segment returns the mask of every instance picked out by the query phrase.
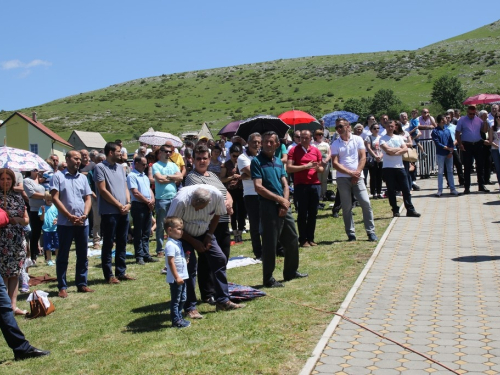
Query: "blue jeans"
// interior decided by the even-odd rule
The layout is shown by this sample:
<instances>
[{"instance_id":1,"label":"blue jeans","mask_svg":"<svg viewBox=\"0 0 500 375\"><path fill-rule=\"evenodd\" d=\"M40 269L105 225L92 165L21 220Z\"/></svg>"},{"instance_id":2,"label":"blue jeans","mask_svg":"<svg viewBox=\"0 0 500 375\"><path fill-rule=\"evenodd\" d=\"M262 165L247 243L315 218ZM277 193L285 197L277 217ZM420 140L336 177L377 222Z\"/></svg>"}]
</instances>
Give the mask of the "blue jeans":
<instances>
[{"instance_id":1,"label":"blue jeans","mask_svg":"<svg viewBox=\"0 0 500 375\"><path fill-rule=\"evenodd\" d=\"M179 285L176 282L168 284L170 285L171 298L170 307L171 322L174 323L182 319L183 319L182 314L183 307L186 300L186 283L189 281L185 279L183 284Z\"/></svg>"},{"instance_id":2,"label":"blue jeans","mask_svg":"<svg viewBox=\"0 0 500 375\"><path fill-rule=\"evenodd\" d=\"M297 219L297 223L299 235L299 243L306 241L314 242L314 238L317 218L319 199L321 192L321 185L295 184L295 196L297 200L298 212Z\"/></svg>"},{"instance_id":3,"label":"blue jeans","mask_svg":"<svg viewBox=\"0 0 500 375\"><path fill-rule=\"evenodd\" d=\"M19 354L27 352L31 347L31 346L20 329L15 319L11 304L11 301L8 295L7 289L2 278L0 276L0 328L5 339L8 345L14 352Z\"/></svg>"},{"instance_id":4,"label":"blue jeans","mask_svg":"<svg viewBox=\"0 0 500 375\"><path fill-rule=\"evenodd\" d=\"M210 271L214 276L215 301L219 303L224 303L229 300L229 296L226 271L227 258L226 257L219 246L216 239L212 239L210 249L198 255L201 257L205 257L210 267ZM196 251L190 243L184 240L181 240L185 252L190 252L190 256L188 264L188 270L189 278L186 283L186 287L187 299L184 307L186 312L188 312L196 309L196 304L197 300L196 295L196 285L197 263ZM203 242L205 235L202 235L194 238Z\"/></svg>"},{"instance_id":5,"label":"blue jeans","mask_svg":"<svg viewBox=\"0 0 500 375\"><path fill-rule=\"evenodd\" d=\"M438 192L442 193L443 187L443 176L446 169L447 178L449 186L451 191L455 191L455 187L453 175L453 154L449 157L442 155L437 154L438 172Z\"/></svg>"},{"instance_id":6,"label":"blue jeans","mask_svg":"<svg viewBox=\"0 0 500 375\"><path fill-rule=\"evenodd\" d=\"M152 214L147 204L140 202L132 201L131 214L133 222L133 229L135 257L137 261L144 258L150 258L149 249L149 239L151 231L152 221Z\"/></svg>"},{"instance_id":7,"label":"blue jeans","mask_svg":"<svg viewBox=\"0 0 500 375\"><path fill-rule=\"evenodd\" d=\"M128 215L114 214L105 214L101 216L101 223L103 243L101 256L103 273L105 279L108 280L113 277L112 262L112 251L113 243L116 238L115 263L116 276L119 277L124 276L126 272L126 248L129 223L129 219Z\"/></svg>"},{"instance_id":8,"label":"blue jeans","mask_svg":"<svg viewBox=\"0 0 500 375\"><path fill-rule=\"evenodd\" d=\"M172 201L171 199L160 199L155 201L156 223L157 227L156 228L156 243L157 241L156 252L159 253L164 251L163 245L164 241L164 222L163 222L167 215L170 205Z\"/></svg>"},{"instance_id":9,"label":"blue jeans","mask_svg":"<svg viewBox=\"0 0 500 375\"><path fill-rule=\"evenodd\" d=\"M69 226L57 225L57 231L60 246L56 261L56 271L58 283L58 290L67 289L66 275L68 264L69 253L72 242L75 240L76 259L75 282L77 286L87 286L88 262L87 254L88 246L88 235L89 229L88 225L84 226Z\"/></svg>"}]
</instances>

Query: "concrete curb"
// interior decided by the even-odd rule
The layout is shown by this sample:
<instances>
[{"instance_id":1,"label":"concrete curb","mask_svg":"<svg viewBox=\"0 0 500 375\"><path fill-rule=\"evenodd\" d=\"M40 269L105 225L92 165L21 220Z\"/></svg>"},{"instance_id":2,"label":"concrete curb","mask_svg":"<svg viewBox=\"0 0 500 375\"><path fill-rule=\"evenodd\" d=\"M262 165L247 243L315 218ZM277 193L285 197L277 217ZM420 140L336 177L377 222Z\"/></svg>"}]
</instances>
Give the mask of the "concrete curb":
<instances>
[{"instance_id":1,"label":"concrete curb","mask_svg":"<svg viewBox=\"0 0 500 375\"><path fill-rule=\"evenodd\" d=\"M343 315L347 309L367 274L371 268L382 248L395 223L397 218L393 218L383 235L369 260L352 287L337 312L338 314ZM339 316L335 315L334 317L323 333L318 343L312 353L312 357L309 357L299 374L300 375L309 375L314 369L322 353L327 345L329 340L334 332L341 319ZM404 205L401 205L400 212L404 209Z\"/></svg>"}]
</instances>

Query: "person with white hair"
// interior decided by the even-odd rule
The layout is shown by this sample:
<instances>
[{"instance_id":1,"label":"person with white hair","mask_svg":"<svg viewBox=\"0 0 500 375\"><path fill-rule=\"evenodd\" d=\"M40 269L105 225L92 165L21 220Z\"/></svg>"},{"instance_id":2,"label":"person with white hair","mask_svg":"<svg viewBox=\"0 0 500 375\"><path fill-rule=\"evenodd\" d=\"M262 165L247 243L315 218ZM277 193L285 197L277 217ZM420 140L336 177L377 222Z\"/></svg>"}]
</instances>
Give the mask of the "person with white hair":
<instances>
[{"instance_id":1,"label":"person with white hair","mask_svg":"<svg viewBox=\"0 0 500 375\"><path fill-rule=\"evenodd\" d=\"M182 246L188 258L188 271L189 277L186 281L186 289L187 297L184 307L185 315L192 319L200 319L204 317L196 310L197 301L196 292L197 258L196 253L201 257L205 257L209 265L210 271L214 279L215 299L216 311L222 311L233 310L245 307L245 304L236 304L230 301L226 271L227 259L216 240L214 233L218 224L220 216L227 213L225 200L219 189L208 184L187 186L182 188L172 201L166 217L176 216L184 221L183 233L181 239Z\"/></svg>"}]
</instances>

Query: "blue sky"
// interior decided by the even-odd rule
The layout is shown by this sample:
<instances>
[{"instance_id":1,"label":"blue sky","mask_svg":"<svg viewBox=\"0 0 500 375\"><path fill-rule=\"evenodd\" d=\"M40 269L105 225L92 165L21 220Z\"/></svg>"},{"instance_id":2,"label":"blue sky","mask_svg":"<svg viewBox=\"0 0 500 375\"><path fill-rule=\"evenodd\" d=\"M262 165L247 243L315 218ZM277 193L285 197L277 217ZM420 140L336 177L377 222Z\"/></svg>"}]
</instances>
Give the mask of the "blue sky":
<instances>
[{"instance_id":1,"label":"blue sky","mask_svg":"<svg viewBox=\"0 0 500 375\"><path fill-rule=\"evenodd\" d=\"M0 33L0 110L13 110L41 104L70 95L102 88L133 79L187 71L298 57L393 50L411 50L476 29L499 19L498 1L480 1L475 9L470 1L457 0L411 1L404 2L386 1L289 0L217 1L134 1L90 0L79 2L54 0L47 2L27 0L23 1L7 1L2 4L2 25Z\"/></svg>"}]
</instances>

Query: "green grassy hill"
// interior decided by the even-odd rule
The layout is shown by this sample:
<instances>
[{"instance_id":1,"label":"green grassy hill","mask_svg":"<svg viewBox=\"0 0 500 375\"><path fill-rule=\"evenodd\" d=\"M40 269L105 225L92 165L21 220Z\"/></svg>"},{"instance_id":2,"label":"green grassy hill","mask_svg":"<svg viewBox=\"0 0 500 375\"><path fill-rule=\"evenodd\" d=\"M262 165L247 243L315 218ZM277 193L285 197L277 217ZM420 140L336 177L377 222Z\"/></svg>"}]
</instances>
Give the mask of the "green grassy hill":
<instances>
[{"instance_id":1,"label":"green grassy hill","mask_svg":"<svg viewBox=\"0 0 500 375\"><path fill-rule=\"evenodd\" d=\"M470 95L482 92L500 92L498 76L500 72L500 20L491 24L462 35L413 51L394 51L300 58L189 72L145 78L114 85L103 89L71 96L30 108L18 109L29 115L33 110L37 110L39 120L66 139L73 130L100 131L106 140L113 140L118 137L127 140L132 140L151 127L176 134L186 131L199 129L204 121L215 133L228 122L261 113L277 115L293 108L304 110L318 116L342 108L346 99L372 96L378 89L392 89L403 102L402 110L429 103L433 81L442 75L449 74L458 77ZM0 118L6 119L12 112L1 111Z\"/></svg>"}]
</instances>

